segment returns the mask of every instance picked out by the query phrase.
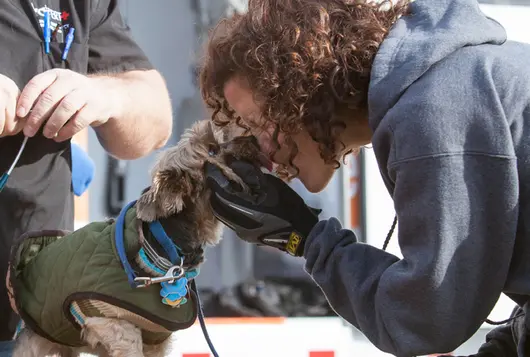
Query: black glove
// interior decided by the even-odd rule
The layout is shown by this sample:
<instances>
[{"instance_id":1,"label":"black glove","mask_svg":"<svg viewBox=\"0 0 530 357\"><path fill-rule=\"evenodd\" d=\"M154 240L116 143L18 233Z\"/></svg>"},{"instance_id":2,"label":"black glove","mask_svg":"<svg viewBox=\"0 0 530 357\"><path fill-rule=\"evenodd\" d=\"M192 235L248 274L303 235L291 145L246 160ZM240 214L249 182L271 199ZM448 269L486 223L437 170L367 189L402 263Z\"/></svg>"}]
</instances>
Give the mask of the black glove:
<instances>
[{"instance_id":1,"label":"black glove","mask_svg":"<svg viewBox=\"0 0 530 357\"><path fill-rule=\"evenodd\" d=\"M250 193L245 193L239 185L228 180L222 173L217 166L207 163L205 167L207 180L207 184L212 191L211 202L216 217L235 232L243 240L260 245L265 245L277 248L294 256L302 256L306 238L318 220L318 215L321 211L307 206L302 198L282 180L272 175L263 173L259 168L245 161L233 161L229 167L250 187Z\"/></svg>"}]
</instances>

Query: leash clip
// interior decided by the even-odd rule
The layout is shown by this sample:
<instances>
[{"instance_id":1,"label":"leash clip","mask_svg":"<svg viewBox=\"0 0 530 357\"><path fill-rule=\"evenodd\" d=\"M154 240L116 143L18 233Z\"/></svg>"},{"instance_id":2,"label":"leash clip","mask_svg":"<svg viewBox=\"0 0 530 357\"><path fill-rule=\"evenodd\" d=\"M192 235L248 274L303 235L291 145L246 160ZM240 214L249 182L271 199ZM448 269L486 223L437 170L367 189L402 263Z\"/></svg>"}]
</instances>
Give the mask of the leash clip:
<instances>
[{"instance_id":1,"label":"leash clip","mask_svg":"<svg viewBox=\"0 0 530 357\"><path fill-rule=\"evenodd\" d=\"M149 286L153 284L158 284L163 282L167 282L171 284L177 280L183 277L185 273L183 266L183 258L181 258L181 264L178 266L173 266L168 270L164 276L160 277L137 277L133 280L138 283L136 287L141 288Z\"/></svg>"}]
</instances>

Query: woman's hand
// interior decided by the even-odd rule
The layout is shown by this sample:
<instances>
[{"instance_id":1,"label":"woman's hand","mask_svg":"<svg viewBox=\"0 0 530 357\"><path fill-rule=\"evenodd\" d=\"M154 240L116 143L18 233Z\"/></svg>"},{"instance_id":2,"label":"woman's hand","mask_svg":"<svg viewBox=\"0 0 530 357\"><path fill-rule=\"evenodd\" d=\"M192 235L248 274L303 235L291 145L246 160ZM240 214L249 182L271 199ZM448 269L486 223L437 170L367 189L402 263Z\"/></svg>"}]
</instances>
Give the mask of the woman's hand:
<instances>
[{"instance_id":1,"label":"woman's hand","mask_svg":"<svg viewBox=\"0 0 530 357\"><path fill-rule=\"evenodd\" d=\"M306 239L312 229L317 222L320 211L307 206L301 197L285 183L273 175L265 174L257 167L245 161L234 161L230 167L250 188L250 192L246 193L236 183L229 181L215 165L207 163L205 167L208 186L212 189L211 202L216 217L235 232L242 239L248 242L274 247L295 256L302 256Z\"/></svg>"}]
</instances>

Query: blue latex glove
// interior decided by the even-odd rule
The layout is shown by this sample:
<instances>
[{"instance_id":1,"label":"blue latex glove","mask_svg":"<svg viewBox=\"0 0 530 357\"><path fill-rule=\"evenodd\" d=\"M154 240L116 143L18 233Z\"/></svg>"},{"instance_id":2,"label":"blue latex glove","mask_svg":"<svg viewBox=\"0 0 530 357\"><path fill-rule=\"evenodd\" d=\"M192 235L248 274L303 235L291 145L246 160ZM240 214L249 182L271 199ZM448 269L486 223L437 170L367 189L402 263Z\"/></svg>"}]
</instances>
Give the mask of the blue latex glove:
<instances>
[{"instance_id":1,"label":"blue latex glove","mask_svg":"<svg viewBox=\"0 0 530 357\"><path fill-rule=\"evenodd\" d=\"M81 196L85 192L92 181L94 176L95 170L95 165L93 161L87 154L83 149L76 144L72 142L71 145L72 173L72 183L73 191L76 196Z\"/></svg>"}]
</instances>

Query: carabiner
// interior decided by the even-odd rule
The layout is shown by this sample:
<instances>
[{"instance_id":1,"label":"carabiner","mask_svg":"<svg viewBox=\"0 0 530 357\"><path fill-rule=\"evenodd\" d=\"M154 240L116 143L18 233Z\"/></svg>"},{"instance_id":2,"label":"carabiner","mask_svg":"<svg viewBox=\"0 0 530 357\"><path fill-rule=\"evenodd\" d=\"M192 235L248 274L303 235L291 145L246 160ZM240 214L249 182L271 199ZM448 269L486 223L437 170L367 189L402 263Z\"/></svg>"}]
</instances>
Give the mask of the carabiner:
<instances>
[{"instance_id":1,"label":"carabiner","mask_svg":"<svg viewBox=\"0 0 530 357\"><path fill-rule=\"evenodd\" d=\"M181 266L173 266L168 270L164 276L160 277L137 277L133 280L136 282L142 282L135 287L140 288L149 286L153 284L157 284L163 282L167 282L172 283L177 280L184 276L185 272L182 265L183 261L181 258Z\"/></svg>"}]
</instances>

